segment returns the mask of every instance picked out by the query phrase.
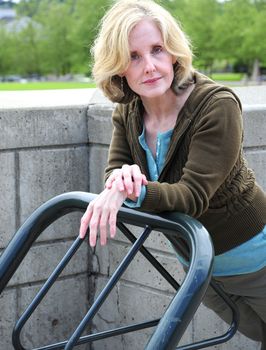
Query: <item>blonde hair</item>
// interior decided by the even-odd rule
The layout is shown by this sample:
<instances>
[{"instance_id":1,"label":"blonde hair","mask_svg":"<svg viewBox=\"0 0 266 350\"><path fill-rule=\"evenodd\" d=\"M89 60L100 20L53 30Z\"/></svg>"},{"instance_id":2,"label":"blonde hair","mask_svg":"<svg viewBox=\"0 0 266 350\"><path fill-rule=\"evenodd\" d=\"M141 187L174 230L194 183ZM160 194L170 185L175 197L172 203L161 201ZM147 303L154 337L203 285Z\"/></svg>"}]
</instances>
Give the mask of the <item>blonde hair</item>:
<instances>
[{"instance_id":1,"label":"blonde hair","mask_svg":"<svg viewBox=\"0 0 266 350\"><path fill-rule=\"evenodd\" d=\"M180 26L170 13L152 0L119 0L112 6L102 19L100 25L100 30L92 48L92 53L94 58L93 73L94 78L97 85L112 102L129 103L136 94L129 88L126 79L120 77L122 73L126 70L130 62L130 53L128 40L131 30L142 20L146 18L152 19L161 32L165 48L168 52L176 58L176 62L174 65L174 80L172 84L172 88L176 93L185 86L192 76L193 71L192 62L192 53L189 40L181 29Z\"/></svg>"}]
</instances>

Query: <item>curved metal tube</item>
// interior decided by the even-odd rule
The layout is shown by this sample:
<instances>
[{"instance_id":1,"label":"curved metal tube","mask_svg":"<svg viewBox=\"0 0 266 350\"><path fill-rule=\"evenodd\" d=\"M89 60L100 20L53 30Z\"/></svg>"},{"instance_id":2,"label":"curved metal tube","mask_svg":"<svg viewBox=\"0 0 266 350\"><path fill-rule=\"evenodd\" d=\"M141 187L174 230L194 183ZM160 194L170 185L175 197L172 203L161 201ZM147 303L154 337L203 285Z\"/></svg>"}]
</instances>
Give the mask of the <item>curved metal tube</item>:
<instances>
[{"instance_id":1,"label":"curved metal tube","mask_svg":"<svg viewBox=\"0 0 266 350\"><path fill-rule=\"evenodd\" d=\"M83 192L70 192L55 197L49 200L38 208L32 214L24 223L15 234L6 248L0 257L0 295L3 290L28 252L32 245L43 231L51 224L59 218L70 212L77 211L81 211L85 210L88 204L97 195Z\"/></svg>"},{"instance_id":2,"label":"curved metal tube","mask_svg":"<svg viewBox=\"0 0 266 350\"><path fill-rule=\"evenodd\" d=\"M203 226L197 221L186 215L180 214L170 213L160 216L143 213L127 208L121 208L118 214L118 222L128 223L137 226L144 227L148 226L153 230L157 230L165 234L170 241L175 245L177 236L183 238L188 244L190 251L190 266L186 277L181 287L169 306L166 312L161 319L154 333L146 347L147 350L175 349L176 345L182 336L200 303L210 281L213 258L213 249L211 241L207 232ZM0 257L0 294L11 278L33 243L38 237L43 230L60 217L72 211L84 211L89 203L96 195L83 192L70 192L55 197L45 203L36 210L24 223L14 236L8 246ZM66 348L71 349L76 343L80 335L76 332L70 339ZM84 329L85 325L81 325L80 330Z\"/></svg>"}]
</instances>

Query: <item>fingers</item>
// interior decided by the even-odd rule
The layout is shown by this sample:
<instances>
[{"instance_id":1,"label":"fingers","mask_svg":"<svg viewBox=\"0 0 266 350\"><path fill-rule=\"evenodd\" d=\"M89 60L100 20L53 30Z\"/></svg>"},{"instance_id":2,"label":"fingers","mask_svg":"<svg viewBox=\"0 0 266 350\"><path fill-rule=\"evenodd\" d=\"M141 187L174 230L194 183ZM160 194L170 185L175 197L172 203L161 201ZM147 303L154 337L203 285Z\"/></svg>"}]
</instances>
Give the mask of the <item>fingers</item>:
<instances>
[{"instance_id":1,"label":"fingers","mask_svg":"<svg viewBox=\"0 0 266 350\"><path fill-rule=\"evenodd\" d=\"M116 231L116 221L117 213L120 208L126 197L126 191L122 192L117 189L114 185L111 190L106 189L90 203L88 207L81 220L79 235L83 240L89 227L89 243L91 247L95 247L97 242L98 230L100 234L100 244L103 245L107 244L108 228L112 239L115 235Z\"/></svg>"},{"instance_id":2,"label":"fingers","mask_svg":"<svg viewBox=\"0 0 266 350\"><path fill-rule=\"evenodd\" d=\"M103 211L100 218L99 222L100 236L100 244L102 245L106 245L107 241L107 228L109 216L109 212ZM95 243L96 245L96 240Z\"/></svg>"},{"instance_id":3,"label":"fingers","mask_svg":"<svg viewBox=\"0 0 266 350\"><path fill-rule=\"evenodd\" d=\"M123 165L121 171L122 169L122 172L124 184L125 189L128 195L131 195L133 192L134 185L133 182L133 171L132 166L127 165Z\"/></svg>"},{"instance_id":4,"label":"fingers","mask_svg":"<svg viewBox=\"0 0 266 350\"><path fill-rule=\"evenodd\" d=\"M92 214L89 225L90 230L89 231L89 243L91 247L95 247L96 245L97 239L97 235L100 218L100 208L96 208L98 207L94 205L92 209Z\"/></svg>"},{"instance_id":5,"label":"fingers","mask_svg":"<svg viewBox=\"0 0 266 350\"><path fill-rule=\"evenodd\" d=\"M110 235L111 238L114 238L116 233L116 226L117 216L117 212L113 211L112 211L109 218Z\"/></svg>"},{"instance_id":6,"label":"fingers","mask_svg":"<svg viewBox=\"0 0 266 350\"><path fill-rule=\"evenodd\" d=\"M123 174L121 169L115 169L111 175L109 177L106 182L105 187L109 189L111 189L114 181L116 182L117 187L120 191L124 191L125 189L123 179Z\"/></svg>"},{"instance_id":7,"label":"fingers","mask_svg":"<svg viewBox=\"0 0 266 350\"><path fill-rule=\"evenodd\" d=\"M143 183L143 179L145 181L146 180L146 176L141 173L140 169L137 165L133 165L132 168L132 177L134 180L134 193L136 197L139 197L141 191L141 187Z\"/></svg>"},{"instance_id":8,"label":"fingers","mask_svg":"<svg viewBox=\"0 0 266 350\"><path fill-rule=\"evenodd\" d=\"M81 222L79 232L79 236L82 240L85 237L90 221L92 215L92 211L90 207L89 205L86 211L83 216L82 215Z\"/></svg>"},{"instance_id":9,"label":"fingers","mask_svg":"<svg viewBox=\"0 0 266 350\"><path fill-rule=\"evenodd\" d=\"M114 183L120 191L126 191L129 198L132 194L139 198L142 184L147 186L148 182L145 175L141 173L139 166L135 164L131 165L123 165L121 169L115 169L109 177L106 182L106 188L111 189Z\"/></svg>"}]
</instances>

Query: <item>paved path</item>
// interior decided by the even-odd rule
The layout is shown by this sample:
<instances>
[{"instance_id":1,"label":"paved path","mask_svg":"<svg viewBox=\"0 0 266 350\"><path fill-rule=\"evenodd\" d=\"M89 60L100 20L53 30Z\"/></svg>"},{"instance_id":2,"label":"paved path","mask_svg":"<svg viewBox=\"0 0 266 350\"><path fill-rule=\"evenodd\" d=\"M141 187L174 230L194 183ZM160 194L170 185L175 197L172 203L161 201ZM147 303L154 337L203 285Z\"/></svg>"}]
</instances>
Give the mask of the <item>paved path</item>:
<instances>
[{"instance_id":1,"label":"paved path","mask_svg":"<svg viewBox=\"0 0 266 350\"><path fill-rule=\"evenodd\" d=\"M0 109L38 108L43 108L69 106L69 107L74 106L88 105L90 102L95 103L109 103L99 90L95 89L69 89L64 90L49 90L27 91L0 91ZM244 105L266 105L266 85L261 85L257 86L231 87L238 95Z\"/></svg>"},{"instance_id":2,"label":"paved path","mask_svg":"<svg viewBox=\"0 0 266 350\"><path fill-rule=\"evenodd\" d=\"M43 90L21 91L0 91L0 109L12 109L27 108L52 107L56 107L82 105L88 105L92 97L95 92L95 89L67 89L63 90Z\"/></svg>"}]
</instances>

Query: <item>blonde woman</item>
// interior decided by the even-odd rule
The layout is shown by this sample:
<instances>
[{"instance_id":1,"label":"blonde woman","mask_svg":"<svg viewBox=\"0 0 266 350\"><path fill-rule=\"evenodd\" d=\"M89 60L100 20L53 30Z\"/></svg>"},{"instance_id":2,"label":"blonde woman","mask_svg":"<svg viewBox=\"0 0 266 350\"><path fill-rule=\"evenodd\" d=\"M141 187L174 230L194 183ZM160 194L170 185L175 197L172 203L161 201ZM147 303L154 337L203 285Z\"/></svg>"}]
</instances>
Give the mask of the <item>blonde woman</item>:
<instances>
[{"instance_id":1,"label":"blonde woman","mask_svg":"<svg viewBox=\"0 0 266 350\"><path fill-rule=\"evenodd\" d=\"M185 213L199 220L208 229L215 248L214 277L227 294L236 299L240 312L240 331L250 338L261 342L265 350L266 324L266 195L255 181L254 174L247 166L242 153L243 130L240 100L230 89L218 85L193 69L191 47L188 39L174 18L163 8L151 0L122 0L115 3L102 19L101 28L93 49L95 63L93 71L96 82L110 100L118 103L113 114L113 131L105 177L105 188L88 207L81 221L80 237L85 237L88 228L91 247L96 245L98 228L102 245L106 244L108 235L115 237L117 213L122 204L155 213L174 211ZM230 321L226 305L209 289L204 302L226 321Z\"/></svg>"}]
</instances>

